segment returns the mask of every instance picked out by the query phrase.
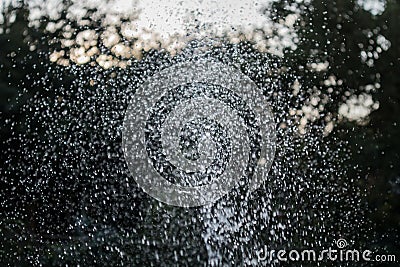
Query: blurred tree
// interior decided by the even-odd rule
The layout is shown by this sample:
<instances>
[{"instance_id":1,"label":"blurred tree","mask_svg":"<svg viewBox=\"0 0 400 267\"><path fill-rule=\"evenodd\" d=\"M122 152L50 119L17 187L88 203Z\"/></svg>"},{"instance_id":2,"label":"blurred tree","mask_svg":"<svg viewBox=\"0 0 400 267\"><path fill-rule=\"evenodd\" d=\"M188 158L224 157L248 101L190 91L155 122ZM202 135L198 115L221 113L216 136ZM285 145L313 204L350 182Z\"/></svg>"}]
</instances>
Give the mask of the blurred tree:
<instances>
[{"instance_id":1,"label":"blurred tree","mask_svg":"<svg viewBox=\"0 0 400 267\"><path fill-rule=\"evenodd\" d=\"M364 190L363 198L369 202L365 219L368 223L367 228L374 228L375 236L370 231L363 233L369 237L364 242L369 246L372 241L377 249L385 247L399 255L400 213L400 197L399 193L400 161L399 123L400 107L400 61L400 36L395 24L400 20L400 1L387 0L384 13L375 15L363 9L357 1L340 0L334 1L322 1L314 0L304 4L297 1L281 1L274 4L276 20L300 11L301 15L296 24L296 30L299 40L297 50L285 50L285 63L305 89L301 92L305 99L317 91L320 98L328 97L329 101L323 111L335 125L334 131L326 138L332 140L347 140L351 154L347 161L348 176L344 182L348 187L354 179ZM372 113L364 119L355 119L345 116L339 112L342 105L353 97L369 94L379 105L379 109L371 108ZM324 63L328 63L327 68L319 72L308 68L313 63ZM358 103L355 107L361 107L363 103Z\"/></svg>"}]
</instances>

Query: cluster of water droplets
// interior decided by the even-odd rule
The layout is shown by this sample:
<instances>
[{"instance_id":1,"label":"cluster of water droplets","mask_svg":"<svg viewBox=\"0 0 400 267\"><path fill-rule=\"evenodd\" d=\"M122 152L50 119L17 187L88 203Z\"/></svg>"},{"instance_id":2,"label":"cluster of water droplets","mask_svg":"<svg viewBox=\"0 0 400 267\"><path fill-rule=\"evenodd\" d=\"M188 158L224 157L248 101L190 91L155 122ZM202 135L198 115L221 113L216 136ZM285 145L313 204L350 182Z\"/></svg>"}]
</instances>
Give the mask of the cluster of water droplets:
<instances>
[{"instance_id":1,"label":"cluster of water droplets","mask_svg":"<svg viewBox=\"0 0 400 267\"><path fill-rule=\"evenodd\" d=\"M299 92L296 86L297 78L292 75L281 59L270 54L260 52L247 42L233 45L225 41L191 41L185 48L174 56L162 50L152 50L126 68L102 68L97 65L75 65L63 66L47 62L48 74L36 82L44 88L28 99L20 99L22 120L7 122L16 134L8 142L15 145L7 150L9 167L2 171L4 176L19 177L5 181L7 190L11 190L14 198L1 201L6 210L5 216L10 222L8 231L18 237L17 243L24 251L11 251L18 257L27 258L29 263L75 264L88 265L106 262L121 265L148 265L152 266L189 265L258 265L257 251L266 245L272 249L299 247L311 248L329 245L340 235L351 236L353 227L345 222L354 216L352 212L359 207L353 186L340 179L347 174L342 165L349 155L345 145L338 140L326 137L326 125L319 120L309 121L305 126L290 112L295 109L301 109L309 99L307 93ZM188 208L169 206L150 197L137 186L128 169L122 146L123 120L128 106L135 97L135 93L147 78L164 69L179 63L197 59L202 59L227 65L240 71L255 83L271 107L276 125L276 154L267 178L260 188L254 191L248 190L244 181L214 203L199 208ZM187 132L196 131L199 124L207 124L202 120L185 125ZM227 147L223 134L217 133L216 141ZM266 261L267 266L276 266L280 263ZM218 125L213 125L214 132L219 132ZM158 154L153 149L156 166ZM222 165L226 159L221 155ZM184 141L180 150L185 149Z\"/></svg>"}]
</instances>

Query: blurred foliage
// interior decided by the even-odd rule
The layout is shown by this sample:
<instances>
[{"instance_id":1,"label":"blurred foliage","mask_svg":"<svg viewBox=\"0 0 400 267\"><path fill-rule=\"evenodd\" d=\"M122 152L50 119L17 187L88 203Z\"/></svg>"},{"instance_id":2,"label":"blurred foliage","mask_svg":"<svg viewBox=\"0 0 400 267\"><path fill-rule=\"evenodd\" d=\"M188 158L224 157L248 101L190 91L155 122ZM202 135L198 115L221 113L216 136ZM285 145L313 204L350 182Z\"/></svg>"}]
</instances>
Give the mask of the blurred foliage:
<instances>
[{"instance_id":1,"label":"blurred foliage","mask_svg":"<svg viewBox=\"0 0 400 267\"><path fill-rule=\"evenodd\" d=\"M298 49L294 51L287 50L284 57L296 77L300 77L303 88L312 88L316 86L324 93L329 95L330 101L327 112L338 112L340 103L345 101L348 96L365 92L365 88L372 84L374 89L369 92L379 104L379 109L373 112L365 124L346 120L340 121L328 138L336 138L347 141L351 151L351 157L347 160L349 171L347 179L355 179L364 190L363 197L368 203L368 215L366 219L372 231L368 231L371 239L364 241L377 247L384 247L398 255L400 251L400 152L400 75L400 35L397 28L400 17L400 1L387 0L384 12L378 15L374 15L357 5L358 1L338 0L334 1L311 1L309 5L304 5L296 1L280 1L275 4L277 19L283 14L287 15L299 10L304 14L296 25L300 40ZM325 62L329 62L329 67L322 77L313 72L307 70L306 65L311 62ZM344 82L333 87L333 92L328 92L330 85L326 86L322 81L331 75ZM390 42L390 48L380 52L377 38L380 34ZM370 65L362 59L362 51L370 52ZM378 49L380 54L374 57Z\"/></svg>"}]
</instances>

